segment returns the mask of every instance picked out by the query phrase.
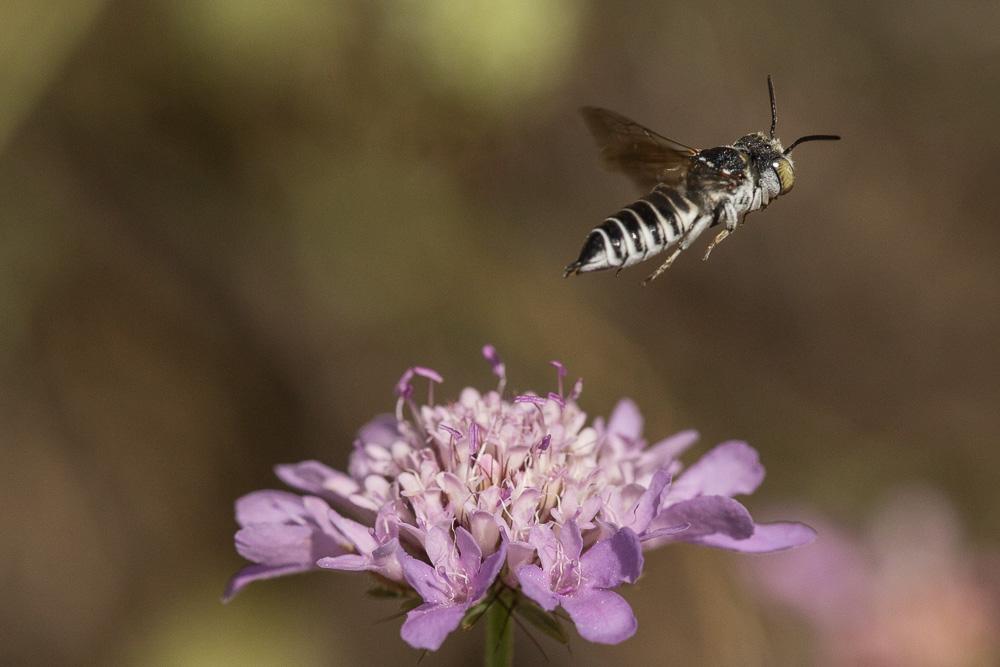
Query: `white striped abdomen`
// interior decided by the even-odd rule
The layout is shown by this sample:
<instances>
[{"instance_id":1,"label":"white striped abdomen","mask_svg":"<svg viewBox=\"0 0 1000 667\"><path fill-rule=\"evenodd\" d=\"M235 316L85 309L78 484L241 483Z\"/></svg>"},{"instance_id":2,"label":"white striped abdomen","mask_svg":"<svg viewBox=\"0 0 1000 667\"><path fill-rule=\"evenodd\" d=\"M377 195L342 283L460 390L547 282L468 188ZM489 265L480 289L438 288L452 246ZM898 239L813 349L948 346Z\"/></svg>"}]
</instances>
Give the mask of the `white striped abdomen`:
<instances>
[{"instance_id":1,"label":"white striped abdomen","mask_svg":"<svg viewBox=\"0 0 1000 667\"><path fill-rule=\"evenodd\" d=\"M675 243L692 227L700 212L697 206L686 197L664 185L658 185L649 195L624 208L591 231L577 260L565 268L565 274L597 271L612 268L622 268L636 264L661 252Z\"/></svg>"}]
</instances>

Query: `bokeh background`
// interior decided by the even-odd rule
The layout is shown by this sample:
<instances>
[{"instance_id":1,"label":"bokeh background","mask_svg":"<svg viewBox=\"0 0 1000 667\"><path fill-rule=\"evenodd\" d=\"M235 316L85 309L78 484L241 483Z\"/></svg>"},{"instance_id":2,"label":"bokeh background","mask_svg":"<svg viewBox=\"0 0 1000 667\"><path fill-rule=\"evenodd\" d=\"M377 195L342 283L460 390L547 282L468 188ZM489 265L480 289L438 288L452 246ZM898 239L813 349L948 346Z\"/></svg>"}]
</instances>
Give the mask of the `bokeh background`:
<instances>
[{"instance_id":1,"label":"bokeh background","mask_svg":"<svg viewBox=\"0 0 1000 667\"><path fill-rule=\"evenodd\" d=\"M849 532L859 530L898 485L923 484L947 499L968 560L992 551L1000 524L1000 379L1000 226L996 225L1000 102L1000 3L815 1L732 3L431 0L364 2L16 0L0 7L0 441L2 445L0 662L7 664L266 665L414 664L419 656L400 641L391 603L366 599L364 577L323 573L254 585L226 607L218 602L225 581L242 563L232 548L232 500L253 489L278 486L271 465L314 457L342 467L358 425L393 406L392 385L415 362L441 371L448 396L468 384L493 385L479 346L491 341L505 356L514 388L551 388L553 358L586 379L582 405L593 415L607 414L621 395L638 400L652 437L698 427L705 447L725 438L747 438L761 453L769 479L748 504L759 518L777 518L800 506ZM635 196L627 180L603 170L575 109L584 104L608 106L694 146L717 145L768 125L767 73L776 79L780 137L836 131L845 141L800 148L796 189L721 246L705 264L693 250L648 289L637 285L649 267L561 280L590 227ZM747 558L679 545L648 556L645 579L625 592L641 620L638 636L615 649L541 640L552 664L800 664L825 660L808 621L759 597L742 573ZM456 665L479 659L480 629L453 638L421 664ZM543 656L519 634L519 663L543 664ZM968 664L990 664L997 646L973 656L951 656Z\"/></svg>"}]
</instances>

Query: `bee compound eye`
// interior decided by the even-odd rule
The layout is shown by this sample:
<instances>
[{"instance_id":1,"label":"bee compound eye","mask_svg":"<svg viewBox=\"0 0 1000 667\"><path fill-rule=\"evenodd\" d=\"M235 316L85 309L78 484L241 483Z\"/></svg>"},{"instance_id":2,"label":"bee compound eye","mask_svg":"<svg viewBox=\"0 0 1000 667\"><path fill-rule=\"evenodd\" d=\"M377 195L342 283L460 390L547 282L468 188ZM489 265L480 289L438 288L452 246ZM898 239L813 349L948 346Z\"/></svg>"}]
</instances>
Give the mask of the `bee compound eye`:
<instances>
[{"instance_id":1,"label":"bee compound eye","mask_svg":"<svg viewBox=\"0 0 1000 667\"><path fill-rule=\"evenodd\" d=\"M794 171L792 166L787 159L781 159L772 164L778 177L780 186L780 194L784 194L790 191L794 185Z\"/></svg>"}]
</instances>

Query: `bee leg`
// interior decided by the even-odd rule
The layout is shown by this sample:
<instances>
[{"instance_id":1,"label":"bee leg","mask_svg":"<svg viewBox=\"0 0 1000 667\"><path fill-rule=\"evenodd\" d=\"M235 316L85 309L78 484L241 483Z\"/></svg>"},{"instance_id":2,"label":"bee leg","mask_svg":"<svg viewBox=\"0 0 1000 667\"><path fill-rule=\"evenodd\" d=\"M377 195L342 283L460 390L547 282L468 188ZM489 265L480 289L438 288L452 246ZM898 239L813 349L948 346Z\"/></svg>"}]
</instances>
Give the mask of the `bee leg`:
<instances>
[{"instance_id":1,"label":"bee leg","mask_svg":"<svg viewBox=\"0 0 1000 667\"><path fill-rule=\"evenodd\" d=\"M703 257L703 261L707 260L713 249L718 245L736 230L740 222L739 215L732 201L726 201L716 210L716 218L717 222L724 223L725 228L717 234L715 238L708 246Z\"/></svg>"},{"instance_id":2,"label":"bee leg","mask_svg":"<svg viewBox=\"0 0 1000 667\"><path fill-rule=\"evenodd\" d=\"M674 250L661 265L652 274L642 281L642 286L645 286L658 277L671 266L673 262L681 252L689 247L711 224L716 216L703 216L697 220L693 226L683 236Z\"/></svg>"},{"instance_id":3,"label":"bee leg","mask_svg":"<svg viewBox=\"0 0 1000 667\"><path fill-rule=\"evenodd\" d=\"M728 229L724 229L719 232L713 240L707 247L703 257L703 261L707 260L713 249L729 236L732 232Z\"/></svg>"},{"instance_id":4,"label":"bee leg","mask_svg":"<svg viewBox=\"0 0 1000 667\"><path fill-rule=\"evenodd\" d=\"M673 262L682 251L682 248L677 247L655 271L642 281L641 285L645 286L649 283L657 278L671 266Z\"/></svg>"}]
</instances>

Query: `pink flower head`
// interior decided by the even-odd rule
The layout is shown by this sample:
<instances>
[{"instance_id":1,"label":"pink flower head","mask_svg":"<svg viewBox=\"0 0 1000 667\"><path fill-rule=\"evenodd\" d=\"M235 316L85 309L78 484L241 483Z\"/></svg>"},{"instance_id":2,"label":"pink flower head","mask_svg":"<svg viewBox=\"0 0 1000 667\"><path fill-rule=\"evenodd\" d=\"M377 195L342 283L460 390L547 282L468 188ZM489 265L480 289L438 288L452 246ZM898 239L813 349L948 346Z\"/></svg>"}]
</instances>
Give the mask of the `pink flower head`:
<instances>
[{"instance_id":1,"label":"pink flower head","mask_svg":"<svg viewBox=\"0 0 1000 667\"><path fill-rule=\"evenodd\" d=\"M831 525L824 526L823 537L811 550L753 562L749 572L754 586L768 598L798 612L812 626L817 644L817 662L824 665L953 666L997 664L1000 659L1000 601L996 589L984 584L997 581L995 564L965 543L958 517L947 498L929 488L896 489L872 515L867 531L858 532Z\"/></svg>"},{"instance_id":2,"label":"pink flower head","mask_svg":"<svg viewBox=\"0 0 1000 667\"><path fill-rule=\"evenodd\" d=\"M500 382L497 389L483 392L467 387L451 402L435 403L430 393L443 378L431 369L413 366L398 381L396 413L379 416L360 430L345 474L314 461L276 467L279 478L308 496L275 491L256 492L238 501L237 550L254 563L233 577L231 594L252 580L318 568L370 572L423 603L409 611L401 635L412 646L434 650L479 602L490 603L501 595L525 595L547 611L561 605L584 638L597 642L618 643L633 635L637 624L627 601L611 590L640 577L644 550L677 540L747 552L775 551L808 543L814 532L800 523L755 524L746 508L732 497L752 493L765 476L755 451L743 442L722 443L686 469L677 459L698 437L689 430L649 445L642 436L643 418L632 400L621 400L608 421L589 421L577 402L583 384L578 379L568 396L564 390L565 366L555 361L557 390L505 397L506 369L492 345L482 351ZM428 401L418 405L414 380L427 379Z\"/></svg>"}]
</instances>

